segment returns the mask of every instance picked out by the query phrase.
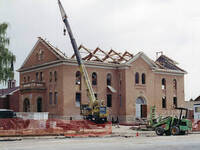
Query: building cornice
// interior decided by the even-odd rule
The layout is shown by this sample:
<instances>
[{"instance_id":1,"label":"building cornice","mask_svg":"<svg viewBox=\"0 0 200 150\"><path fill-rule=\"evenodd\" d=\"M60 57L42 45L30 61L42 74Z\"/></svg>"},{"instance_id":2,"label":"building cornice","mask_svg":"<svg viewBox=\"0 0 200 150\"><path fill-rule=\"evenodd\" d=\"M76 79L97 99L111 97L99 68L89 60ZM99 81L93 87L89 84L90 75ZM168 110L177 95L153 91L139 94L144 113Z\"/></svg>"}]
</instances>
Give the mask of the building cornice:
<instances>
[{"instance_id":1,"label":"building cornice","mask_svg":"<svg viewBox=\"0 0 200 150\"><path fill-rule=\"evenodd\" d=\"M26 68L21 68L17 70L18 72L25 73L35 71L41 70L58 66L63 65L74 66L78 66L77 61L74 59L66 59L64 60L58 60L42 64L39 65ZM84 65L88 68L93 68L110 69L130 69L128 68L132 65L130 64L114 64L98 62L90 61L83 61ZM187 73L188 72L185 72L173 70L160 69L156 67L151 67L153 72L157 74L161 74L176 75L183 75Z\"/></svg>"},{"instance_id":2,"label":"building cornice","mask_svg":"<svg viewBox=\"0 0 200 150\"><path fill-rule=\"evenodd\" d=\"M30 67L25 68L21 68L17 70L18 72L25 73L29 72L36 71L49 68L61 65L78 66L77 61L74 59L67 59L63 60L58 60L42 64ZM84 65L89 68L93 68L110 69L124 69L130 66L131 65L121 64L111 64L99 62L87 61L83 61Z\"/></svg>"},{"instance_id":3,"label":"building cornice","mask_svg":"<svg viewBox=\"0 0 200 150\"><path fill-rule=\"evenodd\" d=\"M167 69L169 70L165 69L153 68L152 71L157 74L161 74L174 75L181 75L181 76L185 74L187 74L187 72L180 71L176 70L171 70Z\"/></svg>"}]
</instances>

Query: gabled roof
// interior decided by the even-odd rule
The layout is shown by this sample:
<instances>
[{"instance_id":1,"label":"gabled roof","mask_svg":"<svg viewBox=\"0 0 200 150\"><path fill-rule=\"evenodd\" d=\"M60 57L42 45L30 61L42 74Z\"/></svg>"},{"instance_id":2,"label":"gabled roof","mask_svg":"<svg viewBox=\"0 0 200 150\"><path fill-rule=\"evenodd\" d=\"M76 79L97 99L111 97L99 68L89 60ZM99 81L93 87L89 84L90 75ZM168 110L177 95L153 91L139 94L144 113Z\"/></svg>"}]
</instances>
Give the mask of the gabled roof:
<instances>
[{"instance_id":1,"label":"gabled roof","mask_svg":"<svg viewBox=\"0 0 200 150\"><path fill-rule=\"evenodd\" d=\"M47 49L53 53L58 59L66 59L67 58L64 53L57 48L55 47L47 41L40 37L38 37L38 40L30 52L28 56L28 58L27 56L21 67L22 69L23 67L29 59L35 49L40 42L44 44L47 48Z\"/></svg>"},{"instance_id":2,"label":"gabled roof","mask_svg":"<svg viewBox=\"0 0 200 150\"><path fill-rule=\"evenodd\" d=\"M133 58L129 60L126 64L130 64L137 60L138 58L142 58L151 68L153 68L157 67L156 63L152 60L145 54L142 52L140 52L136 54Z\"/></svg>"},{"instance_id":3,"label":"gabled roof","mask_svg":"<svg viewBox=\"0 0 200 150\"><path fill-rule=\"evenodd\" d=\"M15 92L19 90L19 86L17 87L12 88L0 89L0 97L4 97L8 95L11 95Z\"/></svg>"},{"instance_id":4,"label":"gabled roof","mask_svg":"<svg viewBox=\"0 0 200 150\"><path fill-rule=\"evenodd\" d=\"M62 51L55 47L49 42L45 40L40 37L37 38L44 44L49 47L49 50L55 54L58 58L62 59L66 59L68 57L65 55L66 54L62 52Z\"/></svg>"},{"instance_id":5,"label":"gabled roof","mask_svg":"<svg viewBox=\"0 0 200 150\"><path fill-rule=\"evenodd\" d=\"M200 96L197 97L197 98L192 101L200 101Z\"/></svg>"},{"instance_id":6,"label":"gabled roof","mask_svg":"<svg viewBox=\"0 0 200 150\"><path fill-rule=\"evenodd\" d=\"M175 61L164 55L162 55L156 60L156 64L162 69L172 70L185 72L186 74L186 71L182 69L177 66L178 63Z\"/></svg>"}]
</instances>

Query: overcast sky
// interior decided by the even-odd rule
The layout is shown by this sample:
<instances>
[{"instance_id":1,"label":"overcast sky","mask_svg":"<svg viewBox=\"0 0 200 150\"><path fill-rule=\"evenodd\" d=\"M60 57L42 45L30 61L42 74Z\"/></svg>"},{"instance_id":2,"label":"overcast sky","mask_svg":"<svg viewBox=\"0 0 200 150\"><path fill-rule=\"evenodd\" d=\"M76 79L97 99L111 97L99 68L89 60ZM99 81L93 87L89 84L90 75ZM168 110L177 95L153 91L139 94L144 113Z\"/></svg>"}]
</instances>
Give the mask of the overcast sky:
<instances>
[{"instance_id":1,"label":"overcast sky","mask_svg":"<svg viewBox=\"0 0 200 150\"><path fill-rule=\"evenodd\" d=\"M61 0L64 7L69 18L69 21L78 45L82 44L91 49L98 47L107 51L111 49L111 48L117 51L123 51L127 50L134 54L142 51L155 61L157 51L163 51L165 55L179 62L179 66L186 70L188 73L185 77L185 92L186 100L197 97L200 93L200 71L199 67L200 55L200 0L113 0ZM25 59L35 44L39 36L45 38L68 55L69 57L73 52L73 50L68 36L63 36L63 24L58 7L57 0L0 0L0 22L5 22L9 23L8 35L11 41L9 48L16 56L15 70L19 69ZM19 82L19 73L16 72L15 79Z\"/></svg>"}]
</instances>

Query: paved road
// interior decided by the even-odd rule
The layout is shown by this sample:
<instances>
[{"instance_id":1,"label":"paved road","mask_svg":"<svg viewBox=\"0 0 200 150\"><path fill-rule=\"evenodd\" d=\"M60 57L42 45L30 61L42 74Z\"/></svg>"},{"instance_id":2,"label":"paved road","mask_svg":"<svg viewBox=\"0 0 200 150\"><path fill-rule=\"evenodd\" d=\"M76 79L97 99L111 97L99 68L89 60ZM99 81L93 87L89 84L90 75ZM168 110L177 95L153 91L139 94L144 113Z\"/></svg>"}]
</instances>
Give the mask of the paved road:
<instances>
[{"instance_id":1,"label":"paved road","mask_svg":"<svg viewBox=\"0 0 200 150\"><path fill-rule=\"evenodd\" d=\"M77 138L69 139L33 139L18 141L6 141L8 142L2 141L0 143L0 150L199 150L200 148L200 134L191 134L193 135L183 136L173 136L151 137L138 137L124 138L120 137L108 138L91 138L81 139Z\"/></svg>"}]
</instances>

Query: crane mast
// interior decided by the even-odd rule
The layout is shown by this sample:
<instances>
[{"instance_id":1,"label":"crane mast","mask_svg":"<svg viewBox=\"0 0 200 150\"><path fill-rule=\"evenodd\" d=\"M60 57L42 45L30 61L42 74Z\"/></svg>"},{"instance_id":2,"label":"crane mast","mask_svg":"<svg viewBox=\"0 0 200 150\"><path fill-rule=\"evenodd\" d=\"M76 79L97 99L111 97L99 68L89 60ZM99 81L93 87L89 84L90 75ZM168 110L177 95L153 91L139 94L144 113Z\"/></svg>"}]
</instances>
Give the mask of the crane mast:
<instances>
[{"instance_id":1,"label":"crane mast","mask_svg":"<svg viewBox=\"0 0 200 150\"><path fill-rule=\"evenodd\" d=\"M84 64L83 63L80 53L78 49L76 41L74 37L68 21L67 16L63 7L60 1L61 0L58 0L58 3L60 10L62 18L63 21L65 25L69 35L73 49L79 66L80 68L81 73L83 76L86 86L89 99L89 107L92 108L95 101L96 101L96 97L95 97L93 89L90 81L89 78L87 71Z\"/></svg>"}]
</instances>

